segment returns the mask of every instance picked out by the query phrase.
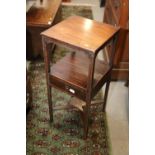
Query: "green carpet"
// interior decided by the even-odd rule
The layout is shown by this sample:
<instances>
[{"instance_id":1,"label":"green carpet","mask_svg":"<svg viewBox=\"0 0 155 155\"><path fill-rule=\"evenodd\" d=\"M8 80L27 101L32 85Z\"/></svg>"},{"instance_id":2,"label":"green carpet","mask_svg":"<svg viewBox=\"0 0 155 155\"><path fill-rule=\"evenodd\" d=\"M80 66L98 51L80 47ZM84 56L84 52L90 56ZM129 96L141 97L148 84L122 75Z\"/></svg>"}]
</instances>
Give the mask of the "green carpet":
<instances>
[{"instance_id":1,"label":"green carpet","mask_svg":"<svg viewBox=\"0 0 155 155\"><path fill-rule=\"evenodd\" d=\"M76 15L85 17L91 19L93 19L92 11L90 6L69 6L63 5L62 8L62 19L65 19L70 16Z\"/></svg>"},{"instance_id":2,"label":"green carpet","mask_svg":"<svg viewBox=\"0 0 155 155\"><path fill-rule=\"evenodd\" d=\"M82 140L83 132L83 128L79 113L79 112L73 109L62 109L54 111L54 119L53 123L49 124L49 118L47 98L46 80L45 75L44 63L40 61L37 61L30 64L30 70L31 78L33 93L33 105L30 111L27 116L27 127L26 131L27 149L27 155L109 155L110 151L108 135L107 130L106 118L105 113L101 112L102 106L97 107L93 106L90 113L89 127L88 140ZM53 89L52 93L53 99L53 103L55 107L60 106L68 105L71 97L70 96L55 89ZM89 10L89 18L92 18L91 9L90 7L76 7L72 8L72 6L65 6L65 9L63 6L63 15L70 10L76 14L76 10L80 11L81 16L86 14L81 10ZM55 49L58 51L54 59L57 60L66 53L66 50L60 48ZM97 94L97 98L101 98L101 93Z\"/></svg>"}]
</instances>

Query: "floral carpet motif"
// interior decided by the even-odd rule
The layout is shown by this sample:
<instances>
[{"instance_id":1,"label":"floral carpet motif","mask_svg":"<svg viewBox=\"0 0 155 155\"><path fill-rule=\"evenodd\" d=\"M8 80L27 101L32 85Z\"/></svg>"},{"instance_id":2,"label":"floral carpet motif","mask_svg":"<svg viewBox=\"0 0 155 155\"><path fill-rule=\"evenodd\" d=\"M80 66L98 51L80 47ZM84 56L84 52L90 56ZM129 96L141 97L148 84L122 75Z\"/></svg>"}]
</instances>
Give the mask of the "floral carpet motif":
<instances>
[{"instance_id":1,"label":"floral carpet motif","mask_svg":"<svg viewBox=\"0 0 155 155\"><path fill-rule=\"evenodd\" d=\"M83 139L83 126L81 121L79 112L73 108L69 109L58 109L53 111L54 117L53 115L54 120L51 124L49 121L49 115L47 97L47 92L44 62L40 61L36 61L31 63L29 68L31 77L32 88L33 94L33 102L32 107L27 116L26 124L27 122L26 131L27 151L27 155L110 155L110 149L108 135L107 131L106 116L101 110L103 106L93 106L90 111L89 130L87 141ZM66 105L68 105L71 98L70 96L57 90L53 88L52 90L53 104L54 107L60 107ZM66 51L61 48L57 48L59 57L57 56L54 57L55 61L59 59ZM97 98L101 98L101 92L95 97Z\"/></svg>"},{"instance_id":2,"label":"floral carpet motif","mask_svg":"<svg viewBox=\"0 0 155 155\"><path fill-rule=\"evenodd\" d=\"M90 6L77 6L79 5L76 6L62 5L62 19L66 19L67 17L76 15L85 17L91 19L93 19L92 11Z\"/></svg>"}]
</instances>

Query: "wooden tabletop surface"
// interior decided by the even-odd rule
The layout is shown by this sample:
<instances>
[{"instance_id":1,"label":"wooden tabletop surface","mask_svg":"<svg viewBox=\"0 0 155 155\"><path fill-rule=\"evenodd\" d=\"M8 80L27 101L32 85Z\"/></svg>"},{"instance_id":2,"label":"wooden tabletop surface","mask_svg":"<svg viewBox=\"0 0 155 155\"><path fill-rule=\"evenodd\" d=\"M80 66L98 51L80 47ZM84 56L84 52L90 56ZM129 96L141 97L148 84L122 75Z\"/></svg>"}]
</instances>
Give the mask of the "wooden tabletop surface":
<instances>
[{"instance_id":1,"label":"wooden tabletop surface","mask_svg":"<svg viewBox=\"0 0 155 155\"><path fill-rule=\"evenodd\" d=\"M26 16L26 22L27 26L47 26L52 24L58 10L61 4L61 0L35 0L33 5L32 4L32 3L27 2L27 5L31 5L30 8L29 7L29 6L26 7L28 8L30 9L27 11Z\"/></svg>"},{"instance_id":2,"label":"wooden tabletop surface","mask_svg":"<svg viewBox=\"0 0 155 155\"><path fill-rule=\"evenodd\" d=\"M103 46L111 37L119 31L119 28L103 23L98 22L85 18L77 16L72 16L65 20L48 29L41 33L43 35L50 38L55 42L70 46L70 47L74 47L78 49L89 51L94 53L99 50L99 48Z\"/></svg>"}]
</instances>

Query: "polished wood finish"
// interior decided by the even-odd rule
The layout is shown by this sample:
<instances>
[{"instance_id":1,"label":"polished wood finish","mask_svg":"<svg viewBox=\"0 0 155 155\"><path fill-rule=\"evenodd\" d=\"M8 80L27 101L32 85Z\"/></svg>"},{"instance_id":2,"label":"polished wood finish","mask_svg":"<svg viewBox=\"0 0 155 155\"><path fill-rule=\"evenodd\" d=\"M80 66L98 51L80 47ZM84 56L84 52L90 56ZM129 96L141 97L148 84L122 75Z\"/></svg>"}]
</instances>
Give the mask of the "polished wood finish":
<instances>
[{"instance_id":1,"label":"polished wood finish","mask_svg":"<svg viewBox=\"0 0 155 155\"><path fill-rule=\"evenodd\" d=\"M121 28L118 38L118 41L116 47L116 53L114 63L114 67L112 73L112 79L115 80L128 80L129 78L129 25L128 27L129 21L129 4L128 0L106 0L105 10L104 15L104 19L103 21L114 26L120 26ZM109 44L106 49L107 50L107 54L104 55L107 60L109 56L111 45Z\"/></svg>"},{"instance_id":2,"label":"polished wood finish","mask_svg":"<svg viewBox=\"0 0 155 155\"><path fill-rule=\"evenodd\" d=\"M107 24L100 23L92 20L77 16L73 16L59 23L45 31L41 33L42 36L45 65L47 86L48 94L48 99L50 118L51 122L53 119L53 110L52 103L51 88L54 87L63 91L82 100L86 104L81 104L75 101L72 105L80 110L83 122L84 130L84 138L87 138L88 129L88 125L89 111L93 98L105 83L106 84L105 95L103 101L103 111L105 111L106 102L107 98L110 81L111 74L115 52L116 37L119 31L119 27L114 27ZM49 57L51 51L51 55L53 55L54 51L50 49L56 44L61 45L71 49L75 52L71 52L55 63L56 64L51 65L50 57ZM106 63L102 61L97 59L97 55L100 50L106 46L111 41L113 46L109 63ZM73 23L76 21L76 24Z\"/></svg>"},{"instance_id":3,"label":"polished wood finish","mask_svg":"<svg viewBox=\"0 0 155 155\"><path fill-rule=\"evenodd\" d=\"M61 20L61 0L35 0L34 4L33 4L27 12L26 15L26 37L27 37L26 41L27 55L27 59L31 59L36 58L39 56L43 58L43 55L42 46L40 33L46 29L57 23ZM27 5L30 5L32 3L27 3Z\"/></svg>"},{"instance_id":4,"label":"polished wood finish","mask_svg":"<svg viewBox=\"0 0 155 155\"><path fill-rule=\"evenodd\" d=\"M89 65L89 58L87 54L79 52L79 53L72 54L74 53L70 53L66 56L51 67L50 74L50 79L51 83L53 86L61 88L61 90L62 90L69 93L71 95L73 95L85 101L86 100L87 86L88 71ZM103 76L104 75L108 74L110 72L108 72L110 67L108 65L101 61L97 59L96 58L95 66L95 70L93 82L93 87L92 89L94 90ZM75 93L70 92L70 88L74 89L75 91ZM92 99L95 94L95 93L96 92L92 91L93 94ZM55 81L53 84L52 81Z\"/></svg>"},{"instance_id":5,"label":"polished wood finish","mask_svg":"<svg viewBox=\"0 0 155 155\"><path fill-rule=\"evenodd\" d=\"M47 27L47 28L53 24L51 23L53 23L56 16L58 10L61 4L61 0L35 0L35 1L34 5L30 8L26 15L26 25L29 26Z\"/></svg>"},{"instance_id":6,"label":"polished wood finish","mask_svg":"<svg viewBox=\"0 0 155 155\"><path fill-rule=\"evenodd\" d=\"M66 20L62 21L62 22L57 24L50 29L47 29L49 30L43 32L42 35L49 37L54 41L52 42L64 44L69 47L78 49L79 50L89 51L91 55L92 54L94 53L96 54L102 47L106 42L110 40L112 36L116 33L117 28L115 28L112 26L108 25L104 23L104 24L84 18L76 16L72 16L74 17L70 17ZM76 25L75 23L76 20ZM77 35L78 33L78 37Z\"/></svg>"}]
</instances>

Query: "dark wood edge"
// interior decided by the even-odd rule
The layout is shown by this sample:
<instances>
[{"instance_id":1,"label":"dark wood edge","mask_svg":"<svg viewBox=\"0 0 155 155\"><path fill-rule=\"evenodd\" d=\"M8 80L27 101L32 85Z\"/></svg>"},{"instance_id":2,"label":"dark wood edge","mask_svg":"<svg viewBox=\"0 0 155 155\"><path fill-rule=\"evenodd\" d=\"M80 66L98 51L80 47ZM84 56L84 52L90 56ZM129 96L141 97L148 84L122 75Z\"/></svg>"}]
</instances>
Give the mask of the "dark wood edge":
<instances>
[{"instance_id":1,"label":"dark wood edge","mask_svg":"<svg viewBox=\"0 0 155 155\"><path fill-rule=\"evenodd\" d=\"M52 24L48 25L49 24L38 23L40 24L36 23L38 24L30 23L26 23L26 26L37 27L35 26L40 27L49 28L53 25Z\"/></svg>"},{"instance_id":2,"label":"dark wood edge","mask_svg":"<svg viewBox=\"0 0 155 155\"><path fill-rule=\"evenodd\" d=\"M113 36L114 38L117 34L118 36L119 30L120 32L120 27L118 27L118 30L113 34L115 35L113 35L102 45L95 51L95 55L97 55L99 51L105 47L111 40L112 42Z\"/></svg>"},{"instance_id":3,"label":"dark wood edge","mask_svg":"<svg viewBox=\"0 0 155 155\"><path fill-rule=\"evenodd\" d=\"M113 33L115 34L113 35L105 42L101 45L100 45L99 49L98 47L95 51L90 50L80 47L79 47L75 45L70 44L56 39L55 38L51 38L43 34L43 32L39 35L41 35L47 39L49 43L54 43L59 45L59 43L62 47L62 45L66 47L73 48L76 50L78 50L86 52L90 54L91 55L95 55L93 54L97 55L100 50L104 48L104 46L105 46L111 41L113 37L117 35L120 29L120 27L117 28L119 29L115 30L117 31Z\"/></svg>"},{"instance_id":4,"label":"dark wood edge","mask_svg":"<svg viewBox=\"0 0 155 155\"><path fill-rule=\"evenodd\" d=\"M78 51L82 51L87 53L88 54L92 55L95 53L93 51L82 48L68 43L62 41L52 38L48 37L44 35L43 36L41 32L41 35L46 38L46 40L49 40L48 43L54 43L61 46L70 48L74 49Z\"/></svg>"}]
</instances>

